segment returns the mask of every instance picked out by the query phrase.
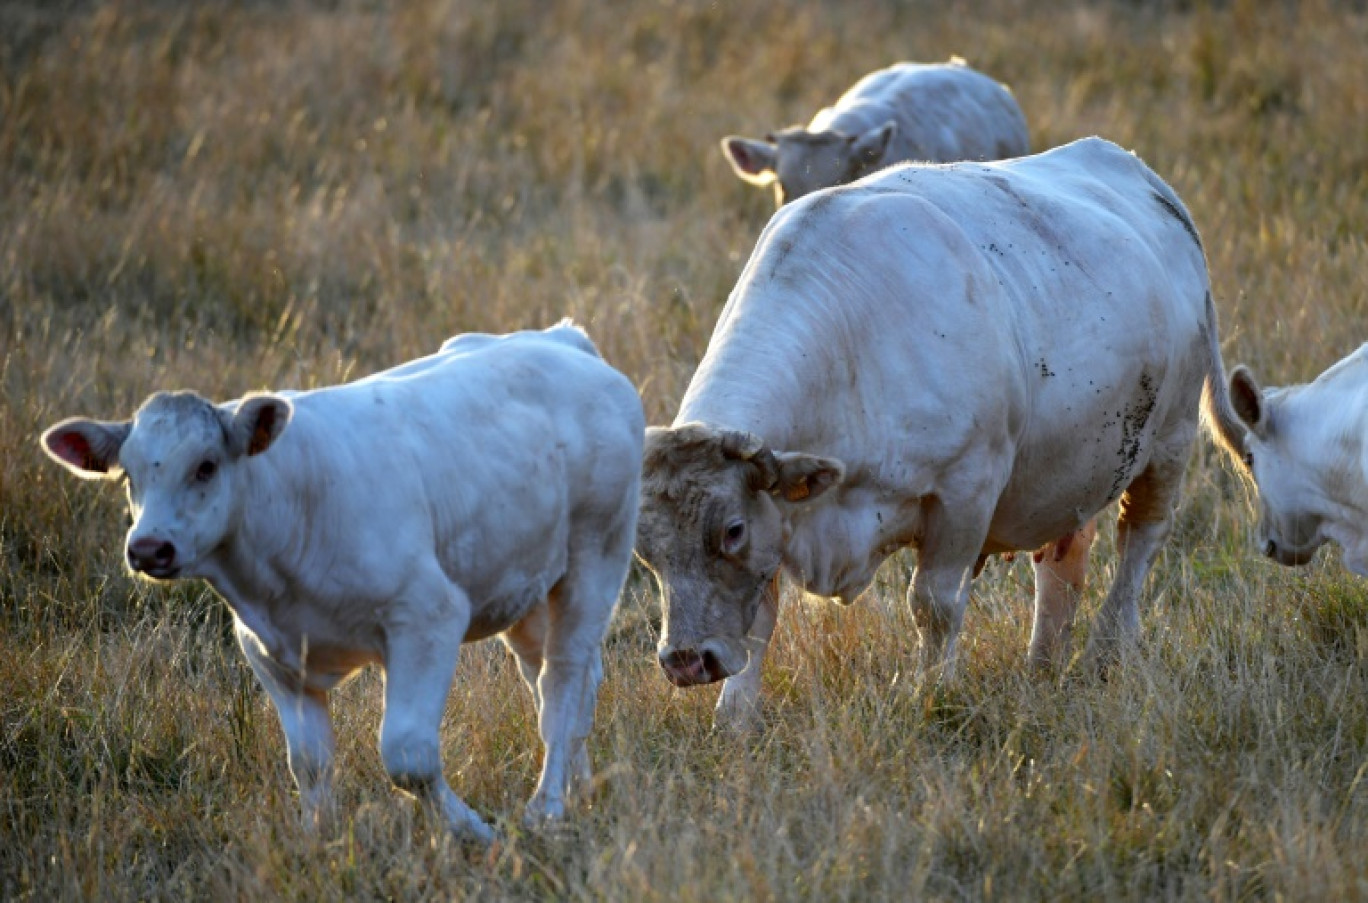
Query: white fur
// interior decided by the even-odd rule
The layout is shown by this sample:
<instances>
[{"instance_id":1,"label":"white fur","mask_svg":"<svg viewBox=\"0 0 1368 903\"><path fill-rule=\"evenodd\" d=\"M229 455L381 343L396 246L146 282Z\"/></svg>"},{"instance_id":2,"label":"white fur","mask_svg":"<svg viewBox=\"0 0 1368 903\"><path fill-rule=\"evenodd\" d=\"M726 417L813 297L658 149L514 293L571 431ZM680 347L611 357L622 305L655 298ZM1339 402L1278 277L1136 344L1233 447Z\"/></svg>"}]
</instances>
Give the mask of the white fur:
<instances>
[{"instance_id":1,"label":"white fur","mask_svg":"<svg viewBox=\"0 0 1368 903\"><path fill-rule=\"evenodd\" d=\"M1085 139L1039 155L997 163L898 166L783 207L766 228L725 307L674 421L753 433L776 453L799 452L841 461L845 479L817 498L777 502L784 518L783 569L809 592L851 600L863 592L886 556L906 545L920 550L909 599L922 630L924 663L950 670L974 569L984 555L1075 541L1037 564L1038 595L1032 659L1057 656L1073 614L1095 513L1127 493L1120 521L1121 558L1114 585L1093 627L1093 656L1107 658L1139 631L1138 595L1169 526L1205 386L1227 431L1238 433L1225 393L1204 254L1178 197L1137 158L1105 140ZM724 687L720 708L747 711L759 689L753 660L736 687ZM666 636L661 655L737 637ZM677 606L705 606L680 591L695 578L660 574ZM751 631L752 640L769 638L771 618ZM694 542L690 524L672 542ZM669 625L703 623L671 614Z\"/></svg>"},{"instance_id":2,"label":"white fur","mask_svg":"<svg viewBox=\"0 0 1368 903\"><path fill-rule=\"evenodd\" d=\"M395 784L432 802L454 831L488 841L491 829L446 785L437 734L461 643L500 633L515 652L536 703L546 759L526 816L531 822L563 815L568 785L588 775L586 743L601 673L600 646L629 565L635 529L643 418L636 389L601 359L580 330L565 325L542 332L458 337L438 353L342 386L235 401L214 408L194 397L174 404L155 398L136 417L107 475L128 472L134 520L127 547L172 544L176 565L154 577L204 577L224 597L234 613L240 645L278 709L308 821L328 807L333 742L325 694L363 665L380 664L386 672L381 754ZM289 420L262 451L234 454L230 437L251 435L259 411L272 405ZM103 427L88 421L66 421L44 435L45 446L60 460L64 441ZM197 476L205 460L218 464L208 481ZM80 473L83 460L62 462Z\"/></svg>"}]
</instances>

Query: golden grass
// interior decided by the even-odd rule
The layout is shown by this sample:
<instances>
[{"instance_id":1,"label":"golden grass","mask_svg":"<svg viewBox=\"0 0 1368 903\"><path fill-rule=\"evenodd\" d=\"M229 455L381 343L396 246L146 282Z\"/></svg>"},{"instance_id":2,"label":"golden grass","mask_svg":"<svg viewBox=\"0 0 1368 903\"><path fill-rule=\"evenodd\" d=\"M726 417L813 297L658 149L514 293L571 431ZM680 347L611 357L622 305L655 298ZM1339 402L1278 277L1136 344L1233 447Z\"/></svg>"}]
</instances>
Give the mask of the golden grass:
<instances>
[{"instance_id":1,"label":"golden grass","mask_svg":"<svg viewBox=\"0 0 1368 903\"><path fill-rule=\"evenodd\" d=\"M466 2L221 4L74 2L0 4L0 753L0 895L8 899L98 898L943 899L1363 898L1368 895L1368 608L1362 583L1341 574L1334 553L1305 571L1287 572L1252 556L1247 495L1206 444L1195 452L1174 536L1151 579L1143 648L1107 683L1023 674L1030 588L1026 564L993 564L977 584L958 685L928 690L909 680L916 635L901 604L910 558L888 565L871 603L840 610L789 599L766 676L768 730L750 743L709 733L714 690L673 691L652 663L656 600L636 574L610 635L596 735L597 795L562 831L530 836L516 826L539 760L528 698L500 647L472 646L463 658L443 734L449 776L463 797L507 832L489 852L456 847L387 787L375 748L379 678L367 674L337 693L341 830L319 840L302 835L276 718L226 634L222 607L202 584L152 589L121 573L122 502L114 491L75 483L39 456L36 433L63 415L125 416L150 390L184 386L224 399L258 387L325 385L431 351L447 334L544 326L571 313L641 389L651 422L668 421L772 202L730 175L716 139L801 121L875 65L960 54L1015 88L1039 148L1098 133L1136 150L1184 196L1207 242L1228 364L1250 362L1266 382L1304 381L1361 343L1368 286L1368 16L1351 4L1034 3L993 0L975 4ZM1103 535L1084 607L1094 609L1113 567Z\"/></svg>"}]
</instances>

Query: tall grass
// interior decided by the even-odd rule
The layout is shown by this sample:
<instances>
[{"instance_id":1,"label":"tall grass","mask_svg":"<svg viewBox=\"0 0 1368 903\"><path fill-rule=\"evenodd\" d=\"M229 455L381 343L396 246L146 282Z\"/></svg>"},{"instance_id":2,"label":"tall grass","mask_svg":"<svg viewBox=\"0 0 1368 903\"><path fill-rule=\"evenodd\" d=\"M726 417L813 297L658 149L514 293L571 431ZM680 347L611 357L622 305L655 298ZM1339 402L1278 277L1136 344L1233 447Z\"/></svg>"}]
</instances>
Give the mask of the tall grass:
<instances>
[{"instance_id":1,"label":"tall grass","mask_svg":"<svg viewBox=\"0 0 1368 903\"><path fill-rule=\"evenodd\" d=\"M516 826L539 765L530 702L499 646L466 649L442 734L449 778L506 835L489 851L459 848L388 787L375 749L379 677L367 674L336 693L342 827L318 839L302 834L275 716L226 634L223 607L203 585L149 588L121 572L122 503L114 490L75 483L39 457L36 433L63 415L124 416L151 390L185 386L225 399L255 388L327 385L427 352L453 332L540 327L572 314L640 388L652 422L668 422L772 200L734 179L715 142L803 120L869 69L896 60L962 56L1014 87L1039 148L1098 133L1135 150L1178 189L1203 230L1230 364L1248 361L1267 382L1303 381L1368 338L1368 84L1362 76L1368 17L1351 3L1034 3L718 2L194 2L0 3L0 791L0 894L8 899L448 897L615 899L1368 898L1368 600L1330 552L1308 570L1283 571L1251 554L1249 495L1206 445L1195 451L1173 539L1151 578L1142 649L1108 682L1025 675L1030 568L995 562L977 583L958 685L928 689L909 680L916 634L901 601L912 559L890 562L866 603L843 610L787 598L766 679L767 731L746 743L708 732L715 690L674 691L652 664L657 602L634 574L611 632L595 736L596 794L561 831L529 835ZM1084 606L1095 609L1114 565L1104 534Z\"/></svg>"}]
</instances>

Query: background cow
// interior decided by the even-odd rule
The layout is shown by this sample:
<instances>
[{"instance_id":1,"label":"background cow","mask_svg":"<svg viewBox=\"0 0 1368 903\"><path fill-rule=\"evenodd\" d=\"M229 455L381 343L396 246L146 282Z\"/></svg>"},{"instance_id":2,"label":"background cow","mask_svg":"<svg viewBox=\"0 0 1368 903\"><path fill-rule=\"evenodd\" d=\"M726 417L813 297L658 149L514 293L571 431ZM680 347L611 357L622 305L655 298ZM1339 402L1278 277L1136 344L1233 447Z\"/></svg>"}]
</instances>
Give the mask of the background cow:
<instances>
[{"instance_id":1,"label":"background cow","mask_svg":"<svg viewBox=\"0 0 1368 903\"><path fill-rule=\"evenodd\" d=\"M723 152L739 177L758 186L774 185L776 203L780 206L821 188L847 183L888 165L906 161L947 162L965 160L993 160L1029 154L1029 139L1025 118L1010 90L956 58L944 64L900 63L866 75L836 101L834 106L819 111L806 128L792 127L758 140L729 135L721 141Z\"/></svg>"},{"instance_id":2,"label":"background cow","mask_svg":"<svg viewBox=\"0 0 1368 903\"><path fill-rule=\"evenodd\" d=\"M1344 566L1360 576L1368 576L1368 458L1364 458L1368 433L1368 345L1363 346L1322 373L1310 384L1278 388L1261 388L1249 368L1237 366L1230 376L1230 392L1234 408L1249 430L1245 448L1246 460L1258 488L1261 507L1259 534L1263 553L1289 567L1308 563L1321 545L1330 540L1342 546Z\"/></svg>"},{"instance_id":3,"label":"background cow","mask_svg":"<svg viewBox=\"0 0 1368 903\"><path fill-rule=\"evenodd\" d=\"M378 662L385 670L385 702L379 748L393 783L433 804L455 832L488 841L492 830L446 785L437 736L461 643L499 634L515 654L536 706L546 758L526 815L531 822L563 815L568 783L588 778L587 738L601 674L600 645L631 561L644 419L638 395L627 379L606 364L580 329L564 324L543 332L459 336L438 353L346 385L306 392L253 395L217 406L190 392L155 394L125 423L69 419L44 432L41 443L50 455L83 478L125 479L133 520L124 549L131 569L155 580L203 577L228 601L242 650L279 711L307 823L314 824L328 809L334 744L326 693L363 666Z\"/></svg>"},{"instance_id":4,"label":"background cow","mask_svg":"<svg viewBox=\"0 0 1368 903\"><path fill-rule=\"evenodd\" d=\"M905 545L919 549L909 599L921 637L923 664L951 669L972 578L989 554L1039 548L1032 660L1061 658L1078 594L1060 589L1059 571L1082 580L1092 516L1120 498L1116 579L1092 627L1091 655L1104 662L1139 632L1138 594L1167 533L1203 400L1215 437L1228 448L1239 448L1243 430L1229 406L1203 249L1189 214L1172 190L1131 153L1094 137L1033 157L991 164L904 165L786 206L770 221L728 301L671 427L648 430L638 551L659 581L665 618L658 658L668 678L681 687L725 679L718 720L743 725L753 719L761 664L776 616L776 577L781 568L810 593L851 601L866 589L884 558Z\"/></svg>"}]
</instances>

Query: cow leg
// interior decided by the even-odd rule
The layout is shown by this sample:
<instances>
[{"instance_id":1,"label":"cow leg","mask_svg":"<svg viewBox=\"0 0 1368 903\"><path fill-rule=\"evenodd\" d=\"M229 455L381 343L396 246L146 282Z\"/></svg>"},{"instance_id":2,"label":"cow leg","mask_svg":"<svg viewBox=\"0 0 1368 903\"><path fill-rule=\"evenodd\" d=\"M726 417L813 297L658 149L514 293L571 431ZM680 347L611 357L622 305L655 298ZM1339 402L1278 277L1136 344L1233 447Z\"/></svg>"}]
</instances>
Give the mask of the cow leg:
<instances>
[{"instance_id":1,"label":"cow leg","mask_svg":"<svg viewBox=\"0 0 1368 903\"><path fill-rule=\"evenodd\" d=\"M572 549L567 573L553 589L548 599L543 662L539 682L542 705L539 714L539 731L544 747L543 767L535 790L525 809L524 822L532 826L564 817L568 792L587 787L592 775L587 739L592 727L598 689L602 679L602 642L622 587L634 537L633 529L608 530L608 541L599 546L599 531L585 531L585 535L596 537L593 547ZM627 523L632 523L633 512L624 514Z\"/></svg>"},{"instance_id":2,"label":"cow leg","mask_svg":"<svg viewBox=\"0 0 1368 903\"><path fill-rule=\"evenodd\" d=\"M315 830L331 821L334 738L326 692L306 687L299 678L270 659L256 637L238 621L235 628L239 643L252 669L275 706L287 743L289 767L300 793L303 822L307 829Z\"/></svg>"},{"instance_id":3,"label":"cow leg","mask_svg":"<svg viewBox=\"0 0 1368 903\"><path fill-rule=\"evenodd\" d=\"M521 675L533 698L535 712L540 716L542 708L542 701L539 684L547 632L549 627L548 608L545 604L540 604L530 613L503 634L501 638L516 658Z\"/></svg>"},{"instance_id":4,"label":"cow leg","mask_svg":"<svg viewBox=\"0 0 1368 903\"><path fill-rule=\"evenodd\" d=\"M907 595L920 638L919 671L924 678L938 668L941 679L953 680L956 667L958 638L969 599L972 579L988 527L990 512L980 512L968 498L961 503L930 497L923 504L923 536L918 549L918 564ZM969 495L969 499L995 496L985 491Z\"/></svg>"},{"instance_id":5,"label":"cow leg","mask_svg":"<svg viewBox=\"0 0 1368 903\"><path fill-rule=\"evenodd\" d=\"M719 730L738 735L754 733L762 728L761 707L759 702L763 662L776 625L780 594L780 576L778 571L762 593L756 614L748 633L751 642L749 660L743 670L725 680L714 712L714 726Z\"/></svg>"},{"instance_id":6,"label":"cow leg","mask_svg":"<svg viewBox=\"0 0 1368 903\"><path fill-rule=\"evenodd\" d=\"M390 631L386 641L384 707L380 736L381 758L394 786L433 807L454 834L488 844L495 838L492 829L452 791L444 776L439 741L439 729L468 622L469 603L463 594L442 577L443 591L436 590L438 579L430 581L435 596L439 592L444 604L414 606L423 616ZM429 614L438 611L461 613L440 618Z\"/></svg>"},{"instance_id":7,"label":"cow leg","mask_svg":"<svg viewBox=\"0 0 1368 903\"><path fill-rule=\"evenodd\" d=\"M1045 547L1033 556L1035 579L1034 615L1028 657L1028 664L1035 668L1060 667L1066 661L1073 620L1086 576L1090 550L1096 536L1096 520L1092 519L1080 529Z\"/></svg>"},{"instance_id":8,"label":"cow leg","mask_svg":"<svg viewBox=\"0 0 1368 903\"><path fill-rule=\"evenodd\" d=\"M1102 669L1124 649L1134 644L1139 636L1139 599L1146 578L1170 530L1173 508L1180 492L1190 437L1189 441L1174 445L1181 454L1156 456L1127 489L1121 498L1116 541L1120 557L1114 582L1094 622L1086 656L1093 666Z\"/></svg>"}]
</instances>

